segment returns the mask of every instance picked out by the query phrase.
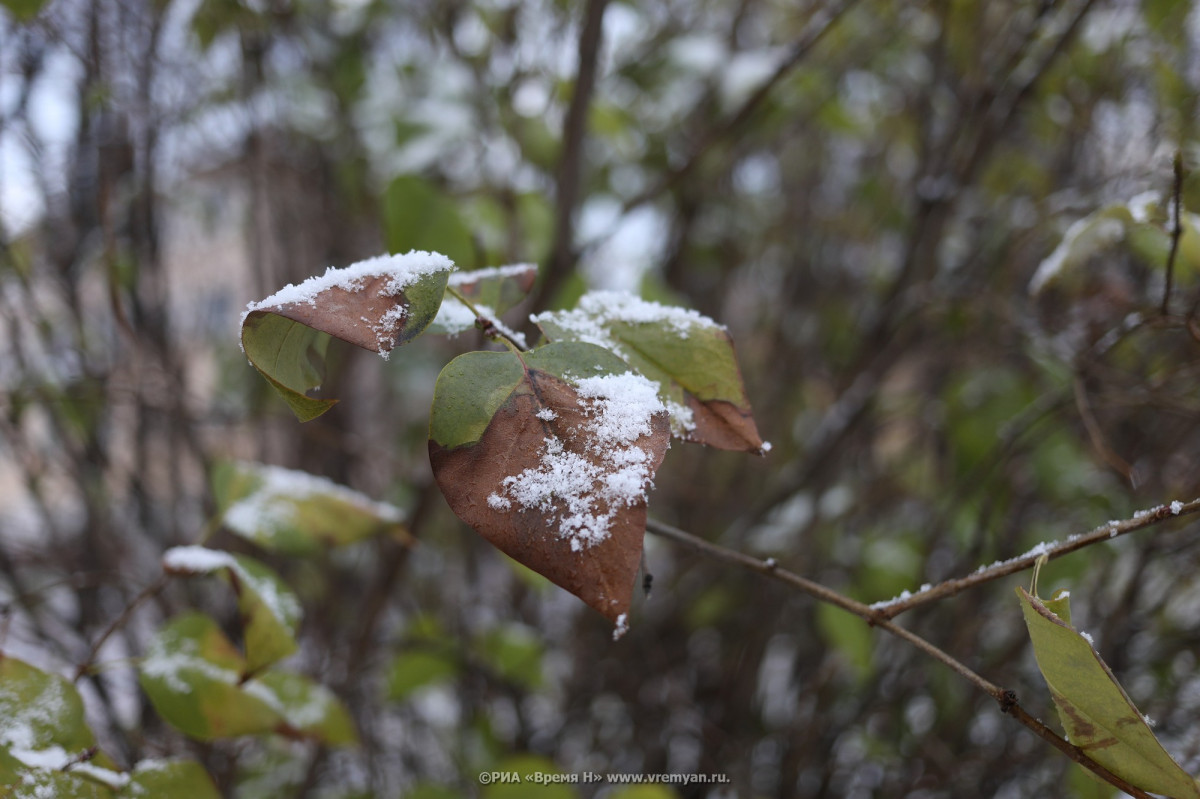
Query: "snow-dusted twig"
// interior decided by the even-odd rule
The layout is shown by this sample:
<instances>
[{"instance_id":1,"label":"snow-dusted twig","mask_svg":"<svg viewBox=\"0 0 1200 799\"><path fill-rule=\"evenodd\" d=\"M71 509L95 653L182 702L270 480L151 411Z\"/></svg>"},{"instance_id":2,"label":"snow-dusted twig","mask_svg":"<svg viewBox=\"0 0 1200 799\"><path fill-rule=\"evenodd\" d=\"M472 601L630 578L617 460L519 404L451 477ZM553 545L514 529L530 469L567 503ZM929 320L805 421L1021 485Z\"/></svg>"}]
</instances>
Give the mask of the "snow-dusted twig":
<instances>
[{"instance_id":1,"label":"snow-dusted twig","mask_svg":"<svg viewBox=\"0 0 1200 799\"><path fill-rule=\"evenodd\" d=\"M912 608L957 594L966 589L1031 568L1041 556L1053 559L1102 541L1152 526L1167 520L1200 512L1200 497L1189 502L1176 501L1137 512L1131 518L1120 521L1110 521L1084 534L1073 535L1062 541L1040 543L1022 555L982 567L967 576L943 581L935 585L924 586L915 593L905 592L893 599L872 604L870 608L884 618L891 619Z\"/></svg>"},{"instance_id":2,"label":"snow-dusted twig","mask_svg":"<svg viewBox=\"0 0 1200 799\"><path fill-rule=\"evenodd\" d=\"M892 622L877 608L857 601L823 585L779 567L774 558L764 560L715 544L685 531L652 519L647 521L647 531L686 546L721 561L743 567L780 581L815 598L843 609L859 617L869 624L904 640L950 668L996 701L1002 712L1012 717L1081 766L1089 770L1101 779L1137 799L1151 799L1151 795L1135 787L1090 758L1084 750L1074 745L1022 708L1015 693L991 682L928 640ZM1186 505L1193 511L1200 510L1200 499ZM1174 508L1165 506L1169 515Z\"/></svg>"}]
</instances>

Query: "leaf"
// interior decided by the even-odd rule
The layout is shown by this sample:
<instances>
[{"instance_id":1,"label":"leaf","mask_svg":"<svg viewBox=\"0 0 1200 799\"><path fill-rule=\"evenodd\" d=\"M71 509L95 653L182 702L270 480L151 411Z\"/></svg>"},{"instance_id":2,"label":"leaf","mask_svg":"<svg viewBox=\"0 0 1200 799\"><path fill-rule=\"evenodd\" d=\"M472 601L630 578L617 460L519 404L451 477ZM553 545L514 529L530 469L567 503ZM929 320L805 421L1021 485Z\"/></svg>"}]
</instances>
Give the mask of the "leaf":
<instances>
[{"instance_id":1,"label":"leaf","mask_svg":"<svg viewBox=\"0 0 1200 799\"><path fill-rule=\"evenodd\" d=\"M540 686L543 678L542 663L545 648L540 637L523 625L512 624L488 631L478 642L477 646L486 664L504 679L532 690Z\"/></svg>"},{"instance_id":2,"label":"leaf","mask_svg":"<svg viewBox=\"0 0 1200 799\"><path fill-rule=\"evenodd\" d=\"M113 795L109 789L98 783L72 772L37 768L31 768L22 772L20 779L9 788L0 785L0 797L8 799L111 799Z\"/></svg>"},{"instance_id":3,"label":"leaf","mask_svg":"<svg viewBox=\"0 0 1200 799\"><path fill-rule=\"evenodd\" d=\"M667 416L650 382L630 372L626 364L610 352L588 343L554 343L519 357L511 352L472 352L453 360L438 377L431 416L430 453L435 479L456 514L502 551L579 597L614 622L629 610L645 530L646 492L668 446Z\"/></svg>"},{"instance_id":4,"label":"leaf","mask_svg":"<svg viewBox=\"0 0 1200 799\"><path fill-rule=\"evenodd\" d=\"M381 534L389 534L406 543L413 541L403 523L403 513L392 505L373 501L365 495L310 473L256 463L224 462L214 470L214 488L223 511L223 525L232 532L266 549L296 555L318 554L325 546L340 546Z\"/></svg>"},{"instance_id":5,"label":"leaf","mask_svg":"<svg viewBox=\"0 0 1200 799\"><path fill-rule=\"evenodd\" d=\"M323 378L329 335L388 357L394 347L407 343L425 330L437 314L453 262L438 253L410 252L405 255L380 256L340 269L330 268L321 276L314 276L296 286L291 284L261 301L250 303L242 321L241 346L251 363L276 388L301 422L310 420L326 412L337 400L307 397L306 392L319 386Z\"/></svg>"},{"instance_id":6,"label":"leaf","mask_svg":"<svg viewBox=\"0 0 1200 799\"><path fill-rule=\"evenodd\" d=\"M262 699L282 716L292 731L331 746L347 745L357 743L357 735L348 712L342 703L330 690L302 675L273 670L264 673L246 683L245 690L248 694Z\"/></svg>"},{"instance_id":7,"label":"leaf","mask_svg":"<svg viewBox=\"0 0 1200 799\"><path fill-rule=\"evenodd\" d=\"M725 328L696 312L641 300L632 295L613 292L590 292L582 297L574 311L545 312L532 318L551 341L583 341L609 349L658 386L659 395L670 413L672 434L682 439L723 449L763 453L767 449L757 430L738 366L732 340Z\"/></svg>"},{"instance_id":8,"label":"leaf","mask_svg":"<svg viewBox=\"0 0 1200 799\"><path fill-rule=\"evenodd\" d=\"M170 548L163 556L164 569L172 575L199 575L219 573L226 577L236 593L244 630L247 673L254 673L293 653L298 646L295 638L301 616L301 606L297 598L277 574L261 563L249 557L196 546Z\"/></svg>"},{"instance_id":9,"label":"leaf","mask_svg":"<svg viewBox=\"0 0 1200 799\"><path fill-rule=\"evenodd\" d=\"M18 22L28 22L38 15L45 6L48 0L0 0L0 8L5 8L13 15Z\"/></svg>"},{"instance_id":10,"label":"leaf","mask_svg":"<svg viewBox=\"0 0 1200 799\"><path fill-rule=\"evenodd\" d=\"M1141 714L1088 641L1041 600L1018 586L1017 590L1039 667L1048 685L1069 740L1110 771L1142 789L1182 799L1200 797L1197 781L1183 771L1162 746ZM1054 601L1060 611L1067 613L1067 597L1060 594Z\"/></svg>"},{"instance_id":11,"label":"leaf","mask_svg":"<svg viewBox=\"0 0 1200 799\"><path fill-rule=\"evenodd\" d=\"M173 799L220 799L220 794L208 774L199 763L190 760L177 759L173 760L144 760L138 763L130 775L130 782L115 795L120 799L138 799L146 797L169 797Z\"/></svg>"},{"instance_id":12,"label":"leaf","mask_svg":"<svg viewBox=\"0 0 1200 799\"><path fill-rule=\"evenodd\" d=\"M459 669L457 660L446 654L425 649L400 652L393 660L388 670L387 687L387 697L395 701L403 701L422 688L450 681L458 675Z\"/></svg>"},{"instance_id":13,"label":"leaf","mask_svg":"<svg viewBox=\"0 0 1200 799\"><path fill-rule=\"evenodd\" d=\"M94 745L94 737L86 722L82 699L73 685L61 676L47 673L23 661L0 654L0 744L20 761L22 751L37 752L57 747L69 755L80 754Z\"/></svg>"},{"instance_id":14,"label":"leaf","mask_svg":"<svg viewBox=\"0 0 1200 799\"><path fill-rule=\"evenodd\" d=\"M499 321L499 316L516 305L528 295L537 279L537 267L531 263L510 266L496 267L452 274L448 281L448 290L437 316L430 328L430 332L456 335L474 327L476 317L467 306L449 293L449 287L461 294L483 314L495 321Z\"/></svg>"},{"instance_id":15,"label":"leaf","mask_svg":"<svg viewBox=\"0 0 1200 799\"><path fill-rule=\"evenodd\" d=\"M140 664L140 683L157 711L167 722L191 737L204 741L272 731L285 721L280 714L260 698L248 694L240 688L246 665L244 658L210 617L197 613L188 613L175 618L156 634Z\"/></svg>"}]
</instances>

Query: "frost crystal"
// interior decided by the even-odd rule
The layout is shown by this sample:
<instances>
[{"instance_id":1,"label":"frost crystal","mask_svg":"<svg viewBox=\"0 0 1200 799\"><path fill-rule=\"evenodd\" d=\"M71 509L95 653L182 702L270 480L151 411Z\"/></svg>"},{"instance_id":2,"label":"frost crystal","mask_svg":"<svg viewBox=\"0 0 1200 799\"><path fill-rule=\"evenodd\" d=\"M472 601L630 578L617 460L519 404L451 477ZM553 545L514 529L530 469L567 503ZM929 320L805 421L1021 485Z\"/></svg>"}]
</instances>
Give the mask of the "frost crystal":
<instances>
[{"instance_id":1,"label":"frost crystal","mask_svg":"<svg viewBox=\"0 0 1200 799\"><path fill-rule=\"evenodd\" d=\"M1183 508L1183 503L1177 500L1170 503L1170 509L1173 515L1178 515L1182 512Z\"/></svg>"},{"instance_id":2,"label":"frost crystal","mask_svg":"<svg viewBox=\"0 0 1200 799\"><path fill-rule=\"evenodd\" d=\"M581 551L607 539L615 517L621 508L631 506L644 499L651 484L651 457L636 442L652 432L653 416L665 410L654 384L642 376L627 372L621 375L607 375L576 380L575 385L587 419L582 429L575 431L585 443L586 455L566 450L562 440L553 433L547 438L537 466L505 478L500 489L486 498L490 508L507 511L515 501L522 510L534 508L556 515L559 536L569 541L573 551Z\"/></svg>"}]
</instances>

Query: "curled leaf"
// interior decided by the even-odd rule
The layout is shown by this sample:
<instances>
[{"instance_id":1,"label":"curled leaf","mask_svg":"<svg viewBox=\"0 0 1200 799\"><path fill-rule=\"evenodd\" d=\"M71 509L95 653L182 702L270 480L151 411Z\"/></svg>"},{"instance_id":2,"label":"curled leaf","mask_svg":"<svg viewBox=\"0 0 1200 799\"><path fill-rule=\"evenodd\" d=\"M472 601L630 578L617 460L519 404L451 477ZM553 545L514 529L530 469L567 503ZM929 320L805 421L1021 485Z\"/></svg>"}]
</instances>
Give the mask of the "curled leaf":
<instances>
[{"instance_id":1,"label":"curled leaf","mask_svg":"<svg viewBox=\"0 0 1200 799\"><path fill-rule=\"evenodd\" d=\"M551 341L579 341L598 345L614 352L658 386L659 395L670 413L672 433L682 439L723 449L764 453L767 449L758 432L744 388L731 337L725 328L695 311L647 302L628 294L613 292L592 292L583 296L573 311L546 312L532 318Z\"/></svg>"},{"instance_id":2,"label":"curled leaf","mask_svg":"<svg viewBox=\"0 0 1200 799\"><path fill-rule=\"evenodd\" d=\"M641 553L646 514L646 493L669 443L667 416L653 384L628 370L627 365L610 352L590 344L558 342L518 357L514 353L472 352L453 360L442 372L436 386L431 422L430 455L436 481L454 511L500 550L574 594L615 622L628 611Z\"/></svg>"},{"instance_id":3,"label":"curled leaf","mask_svg":"<svg viewBox=\"0 0 1200 799\"><path fill-rule=\"evenodd\" d=\"M327 411L337 400L308 397L307 391L319 387L324 375L325 355L330 335L387 357L394 347L407 343L425 330L437 314L453 262L441 254L415 251L402 255L380 256L340 269L331 267L321 276L315 276L297 285L290 284L262 301L249 303L242 320L241 346L254 367L275 387L301 421L307 421Z\"/></svg>"},{"instance_id":4,"label":"curled leaf","mask_svg":"<svg viewBox=\"0 0 1200 799\"><path fill-rule=\"evenodd\" d=\"M1065 593L1044 602L1018 586L1018 593L1038 664L1050 690L1069 740L1095 761L1133 785L1148 791L1182 799L1200 799L1198 782L1185 772L1164 749L1147 722L1087 639L1069 625L1069 604Z\"/></svg>"}]
</instances>

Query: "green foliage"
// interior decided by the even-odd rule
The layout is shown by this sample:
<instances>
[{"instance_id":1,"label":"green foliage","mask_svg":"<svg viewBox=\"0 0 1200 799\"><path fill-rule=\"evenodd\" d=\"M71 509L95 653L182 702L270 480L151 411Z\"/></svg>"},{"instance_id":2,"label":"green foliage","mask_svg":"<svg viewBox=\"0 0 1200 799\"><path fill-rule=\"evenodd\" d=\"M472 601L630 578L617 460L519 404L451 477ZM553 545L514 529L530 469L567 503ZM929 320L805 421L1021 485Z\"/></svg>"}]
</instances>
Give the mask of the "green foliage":
<instances>
[{"instance_id":1,"label":"green foliage","mask_svg":"<svg viewBox=\"0 0 1200 799\"><path fill-rule=\"evenodd\" d=\"M402 521L403 515L398 508L371 500L363 494L309 474L261 464L223 461L215 465L212 475L213 488L225 527L235 534L265 549L292 555L315 555L331 547L346 545L378 535L387 535L403 542L411 542L411 537Z\"/></svg>"},{"instance_id":2,"label":"green foliage","mask_svg":"<svg viewBox=\"0 0 1200 799\"><path fill-rule=\"evenodd\" d=\"M476 265L470 232L460 217L455 203L431 183L415 175L404 175L394 179L388 186L384 196L384 226L388 248L393 252L404 252L410 250L424 250L444 253L461 268L470 268Z\"/></svg>"},{"instance_id":3,"label":"green foliage","mask_svg":"<svg viewBox=\"0 0 1200 799\"><path fill-rule=\"evenodd\" d=\"M1045 678L1069 740L1110 771L1145 790L1174 797L1200 797L1200 784L1180 768L1160 744L1147 723L1088 640L1071 627L1067 594L1061 593L1047 603L1017 587L1017 591L1040 670Z\"/></svg>"}]
</instances>

